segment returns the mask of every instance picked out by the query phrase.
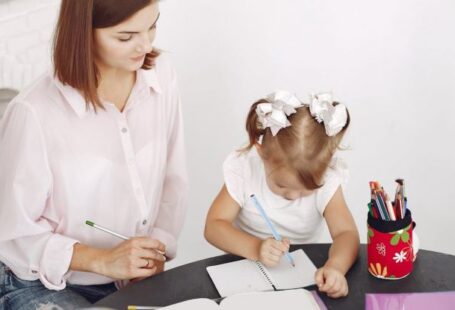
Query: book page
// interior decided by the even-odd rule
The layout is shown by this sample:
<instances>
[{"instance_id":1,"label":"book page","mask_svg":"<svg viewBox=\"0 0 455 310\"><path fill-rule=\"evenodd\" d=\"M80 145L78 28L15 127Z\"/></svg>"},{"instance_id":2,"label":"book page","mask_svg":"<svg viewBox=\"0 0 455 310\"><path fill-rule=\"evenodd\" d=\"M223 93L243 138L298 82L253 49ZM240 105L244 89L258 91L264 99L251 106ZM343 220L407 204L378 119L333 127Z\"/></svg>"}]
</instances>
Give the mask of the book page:
<instances>
[{"instance_id":1,"label":"book page","mask_svg":"<svg viewBox=\"0 0 455 310\"><path fill-rule=\"evenodd\" d=\"M238 261L207 267L207 270L220 296L224 297L240 293L243 293L259 291L268 291L273 289L254 261L244 259Z\"/></svg>"},{"instance_id":2,"label":"book page","mask_svg":"<svg viewBox=\"0 0 455 310\"><path fill-rule=\"evenodd\" d=\"M285 256L282 257L279 264L274 267L265 269L268 271L269 277L272 281L277 289L291 289L304 287L315 284L314 276L317 269L302 249L300 249L290 253L293 258L295 263L295 267L292 266Z\"/></svg>"},{"instance_id":3,"label":"book page","mask_svg":"<svg viewBox=\"0 0 455 310\"><path fill-rule=\"evenodd\" d=\"M211 300L207 298L199 298L197 299L193 299L185 301L168 306L160 308L158 309L175 310L183 310L187 309L191 310L195 309L200 310L219 310L220 308L216 302Z\"/></svg>"},{"instance_id":4,"label":"book page","mask_svg":"<svg viewBox=\"0 0 455 310\"><path fill-rule=\"evenodd\" d=\"M320 309L313 296L309 291L302 289L296 289L296 290L261 292L241 294L230 296L222 300L219 309L226 310L252 309L269 310L285 309L286 310L318 310Z\"/></svg>"}]
</instances>

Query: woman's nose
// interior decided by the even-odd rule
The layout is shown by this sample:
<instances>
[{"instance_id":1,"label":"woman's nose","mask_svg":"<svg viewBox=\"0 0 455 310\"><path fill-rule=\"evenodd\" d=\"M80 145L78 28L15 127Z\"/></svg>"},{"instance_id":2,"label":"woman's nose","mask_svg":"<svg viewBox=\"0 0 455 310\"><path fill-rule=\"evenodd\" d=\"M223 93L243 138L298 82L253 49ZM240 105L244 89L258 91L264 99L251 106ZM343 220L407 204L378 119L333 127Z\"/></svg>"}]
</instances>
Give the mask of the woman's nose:
<instances>
[{"instance_id":1,"label":"woman's nose","mask_svg":"<svg viewBox=\"0 0 455 310\"><path fill-rule=\"evenodd\" d=\"M153 45L153 38L149 38L151 37L147 34L141 36L141 40L137 48L137 50L139 50L142 52L146 53L150 53L151 52L153 48L152 43Z\"/></svg>"}]
</instances>

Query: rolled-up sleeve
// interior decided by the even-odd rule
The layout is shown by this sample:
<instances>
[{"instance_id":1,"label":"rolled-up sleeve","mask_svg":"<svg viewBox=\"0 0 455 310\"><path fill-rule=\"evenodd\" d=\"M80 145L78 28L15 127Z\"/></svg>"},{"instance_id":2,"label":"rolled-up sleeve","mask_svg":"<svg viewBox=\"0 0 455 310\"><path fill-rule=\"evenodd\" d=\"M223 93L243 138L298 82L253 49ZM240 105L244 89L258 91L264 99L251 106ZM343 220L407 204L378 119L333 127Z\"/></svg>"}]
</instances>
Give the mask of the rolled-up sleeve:
<instances>
[{"instance_id":1,"label":"rolled-up sleeve","mask_svg":"<svg viewBox=\"0 0 455 310\"><path fill-rule=\"evenodd\" d=\"M182 228L186 212L188 191L188 184L186 164L184 144L183 121L180 99L175 74L173 71L170 88L166 93L169 110L167 158L167 162L162 194L157 217L150 236L159 240L166 245L166 255L170 260L176 256L177 246L177 239Z\"/></svg>"},{"instance_id":2,"label":"rolled-up sleeve","mask_svg":"<svg viewBox=\"0 0 455 310\"><path fill-rule=\"evenodd\" d=\"M56 224L49 220L44 215L52 188L52 174L49 167L46 148L41 127L32 106L26 102L16 101L10 104L0 124L0 174L1 178L0 189L0 260L9 266L17 276L26 280L34 280L39 279L47 288L57 290L65 288L74 245L77 240L55 233Z\"/></svg>"}]
</instances>

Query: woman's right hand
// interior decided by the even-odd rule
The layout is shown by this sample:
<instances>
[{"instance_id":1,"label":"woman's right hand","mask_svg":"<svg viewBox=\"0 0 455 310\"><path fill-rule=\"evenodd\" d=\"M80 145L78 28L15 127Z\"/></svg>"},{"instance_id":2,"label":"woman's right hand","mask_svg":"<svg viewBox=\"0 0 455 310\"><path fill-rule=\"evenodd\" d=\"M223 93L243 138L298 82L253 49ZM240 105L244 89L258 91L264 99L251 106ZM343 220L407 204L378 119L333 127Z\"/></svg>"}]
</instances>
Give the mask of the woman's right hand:
<instances>
[{"instance_id":1,"label":"woman's right hand","mask_svg":"<svg viewBox=\"0 0 455 310\"><path fill-rule=\"evenodd\" d=\"M276 266L279 262L284 253L289 250L290 242L286 239L281 240L283 241L278 241L271 237L262 241L259 251L259 261L267 267L271 267Z\"/></svg>"},{"instance_id":2,"label":"woman's right hand","mask_svg":"<svg viewBox=\"0 0 455 310\"><path fill-rule=\"evenodd\" d=\"M151 276L157 273L157 267L162 264L158 262L164 262L167 258L161 253L165 253L165 245L158 240L147 237L134 237L121 243L114 248L103 250L103 254L97 260L95 269L97 273L116 279L123 279L143 278Z\"/></svg>"}]
</instances>

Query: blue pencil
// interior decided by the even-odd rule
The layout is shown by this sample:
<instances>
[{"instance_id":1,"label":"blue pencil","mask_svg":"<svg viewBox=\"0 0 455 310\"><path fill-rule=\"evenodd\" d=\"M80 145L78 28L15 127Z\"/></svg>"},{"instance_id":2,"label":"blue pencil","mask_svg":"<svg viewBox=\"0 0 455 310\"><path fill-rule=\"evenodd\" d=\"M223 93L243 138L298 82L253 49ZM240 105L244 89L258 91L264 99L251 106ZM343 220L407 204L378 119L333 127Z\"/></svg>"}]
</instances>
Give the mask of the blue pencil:
<instances>
[{"instance_id":1,"label":"blue pencil","mask_svg":"<svg viewBox=\"0 0 455 310\"><path fill-rule=\"evenodd\" d=\"M377 191L376 195L378 202L380 206L380 209L382 209L383 215L384 216L383 220L390 220L390 218L388 214L387 208L383 199L381 195Z\"/></svg>"},{"instance_id":2,"label":"blue pencil","mask_svg":"<svg viewBox=\"0 0 455 310\"><path fill-rule=\"evenodd\" d=\"M268 226L272 232L273 236L277 241L281 241L282 239L281 237L275 229L273 225L270 220L266 214L264 209L262 207L259 202L256 198L254 194L253 193L250 197L253 201L255 205L255 206L258 210ZM294 259L290 256L289 252L285 252L285 255L293 267L295 267Z\"/></svg>"}]
</instances>

